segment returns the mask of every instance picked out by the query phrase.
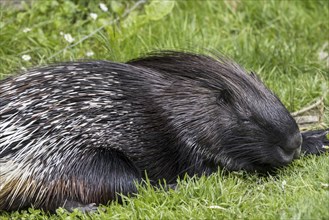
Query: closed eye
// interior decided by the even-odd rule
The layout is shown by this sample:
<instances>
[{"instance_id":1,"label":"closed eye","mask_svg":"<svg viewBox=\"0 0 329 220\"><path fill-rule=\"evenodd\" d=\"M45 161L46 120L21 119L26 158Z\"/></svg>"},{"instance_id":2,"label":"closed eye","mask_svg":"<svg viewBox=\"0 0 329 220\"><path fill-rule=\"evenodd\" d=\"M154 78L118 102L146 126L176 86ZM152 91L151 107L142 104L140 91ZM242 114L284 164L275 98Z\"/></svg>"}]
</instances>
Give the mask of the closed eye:
<instances>
[{"instance_id":1,"label":"closed eye","mask_svg":"<svg viewBox=\"0 0 329 220\"><path fill-rule=\"evenodd\" d=\"M244 124L249 124L250 122L250 120L246 118L242 118L241 120L240 118L240 122Z\"/></svg>"},{"instance_id":2,"label":"closed eye","mask_svg":"<svg viewBox=\"0 0 329 220\"><path fill-rule=\"evenodd\" d=\"M221 105L225 104L230 103L231 99L231 96L227 90L225 90L221 91L218 95L217 93L217 102L220 106Z\"/></svg>"}]
</instances>

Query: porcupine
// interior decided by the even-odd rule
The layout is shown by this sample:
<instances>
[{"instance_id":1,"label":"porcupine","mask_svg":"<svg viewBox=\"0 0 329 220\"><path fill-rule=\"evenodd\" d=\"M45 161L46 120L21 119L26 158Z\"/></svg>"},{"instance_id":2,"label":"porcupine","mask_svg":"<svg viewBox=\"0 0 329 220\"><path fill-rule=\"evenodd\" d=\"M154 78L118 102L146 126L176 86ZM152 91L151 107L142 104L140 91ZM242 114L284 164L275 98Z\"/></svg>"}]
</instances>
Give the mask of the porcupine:
<instances>
[{"instance_id":1,"label":"porcupine","mask_svg":"<svg viewBox=\"0 0 329 220\"><path fill-rule=\"evenodd\" d=\"M287 165L302 152L318 154L326 150L321 146L329 143L325 136L328 130L314 131L310 133L301 134L295 121L277 97L269 91L254 73L249 73L229 59L189 53L166 51L123 63L100 61L70 62L33 69L0 81L0 209L9 211L23 209L31 206L52 212L60 206L71 210L77 206L84 210L92 210L91 204L105 204L109 201L120 200L118 193L125 195L136 193L136 183L144 179L146 174L151 181L166 180L168 184L174 184L178 177L211 174L221 167L229 171L238 170L265 172Z\"/></svg>"}]
</instances>

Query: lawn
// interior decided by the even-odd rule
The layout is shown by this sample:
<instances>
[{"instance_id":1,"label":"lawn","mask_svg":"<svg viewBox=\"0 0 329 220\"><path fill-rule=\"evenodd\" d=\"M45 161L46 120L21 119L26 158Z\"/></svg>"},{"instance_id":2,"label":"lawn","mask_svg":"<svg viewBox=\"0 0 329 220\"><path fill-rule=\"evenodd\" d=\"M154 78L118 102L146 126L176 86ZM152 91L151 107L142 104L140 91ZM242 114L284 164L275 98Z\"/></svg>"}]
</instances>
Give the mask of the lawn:
<instances>
[{"instance_id":1,"label":"lawn","mask_svg":"<svg viewBox=\"0 0 329 220\"><path fill-rule=\"evenodd\" d=\"M103 59L123 62L153 50L166 49L190 50L208 54L212 51L219 51L235 60L249 70L255 71L270 89L274 91L291 112L298 111L324 96L324 110L320 111L323 120L315 126L319 128L327 128L329 124L329 59L328 55L329 51L329 1L302 0L278 1L265 0L197 1L102 1L107 8L100 6L98 1L78 0L37 0L18 6L0 4L0 79L30 67L63 61L85 59ZM329 219L329 154L318 157L305 157L297 160L274 176L260 176L239 172L223 174L220 170L209 177L187 177L179 182L178 189L167 191L150 187L140 187L139 194L135 197L125 199L124 205L114 204L102 207L97 214L87 215L78 212L68 213L58 209L58 215L48 216L38 210L32 209L18 213L0 213L0 219L18 218L27 219L63 218L124 219L305 219Z\"/></svg>"}]
</instances>

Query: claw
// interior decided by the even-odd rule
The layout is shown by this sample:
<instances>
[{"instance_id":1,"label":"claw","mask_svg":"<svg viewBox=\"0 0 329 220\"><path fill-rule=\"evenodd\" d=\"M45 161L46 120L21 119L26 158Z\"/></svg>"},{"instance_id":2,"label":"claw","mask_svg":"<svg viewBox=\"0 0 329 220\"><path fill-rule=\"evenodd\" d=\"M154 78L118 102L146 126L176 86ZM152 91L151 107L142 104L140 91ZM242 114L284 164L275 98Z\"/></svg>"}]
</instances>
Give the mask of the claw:
<instances>
[{"instance_id":1,"label":"claw","mask_svg":"<svg viewBox=\"0 0 329 220\"><path fill-rule=\"evenodd\" d=\"M67 211L72 212L75 210L81 211L83 213L92 213L96 212L98 207L97 207L96 203L92 203L88 204L85 205L78 202L72 201L67 201L65 205L64 203L64 207Z\"/></svg>"}]
</instances>

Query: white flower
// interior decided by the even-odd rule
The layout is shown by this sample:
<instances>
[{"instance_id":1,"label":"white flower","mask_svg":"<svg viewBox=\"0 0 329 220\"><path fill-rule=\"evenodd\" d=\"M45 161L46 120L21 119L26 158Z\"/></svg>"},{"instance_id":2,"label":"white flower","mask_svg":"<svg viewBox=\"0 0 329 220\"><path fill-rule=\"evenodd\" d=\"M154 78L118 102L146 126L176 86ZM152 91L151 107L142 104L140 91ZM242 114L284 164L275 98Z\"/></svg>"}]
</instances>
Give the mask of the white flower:
<instances>
[{"instance_id":1,"label":"white flower","mask_svg":"<svg viewBox=\"0 0 329 220\"><path fill-rule=\"evenodd\" d=\"M69 34L64 34L64 38L67 42L72 43L75 39Z\"/></svg>"},{"instance_id":2,"label":"white flower","mask_svg":"<svg viewBox=\"0 0 329 220\"><path fill-rule=\"evenodd\" d=\"M286 180L283 180L281 184L282 189L284 190L287 183Z\"/></svg>"},{"instance_id":3,"label":"white flower","mask_svg":"<svg viewBox=\"0 0 329 220\"><path fill-rule=\"evenodd\" d=\"M27 54L26 54L22 56L22 58L24 61L28 61L31 60L31 56Z\"/></svg>"},{"instance_id":4,"label":"white flower","mask_svg":"<svg viewBox=\"0 0 329 220\"><path fill-rule=\"evenodd\" d=\"M324 51L320 51L318 55L320 60L324 60L328 57L328 53Z\"/></svg>"},{"instance_id":5,"label":"white flower","mask_svg":"<svg viewBox=\"0 0 329 220\"><path fill-rule=\"evenodd\" d=\"M60 35L63 36L65 34L62 32L60 32Z\"/></svg>"},{"instance_id":6,"label":"white flower","mask_svg":"<svg viewBox=\"0 0 329 220\"><path fill-rule=\"evenodd\" d=\"M23 31L25 33L30 32L32 30L29 28L24 28Z\"/></svg>"},{"instance_id":7,"label":"white flower","mask_svg":"<svg viewBox=\"0 0 329 220\"><path fill-rule=\"evenodd\" d=\"M100 7L102 11L107 12L108 10L107 6L103 3L100 3L99 6Z\"/></svg>"},{"instance_id":8,"label":"white flower","mask_svg":"<svg viewBox=\"0 0 329 220\"><path fill-rule=\"evenodd\" d=\"M96 13L90 13L90 17L94 20L96 20L98 16Z\"/></svg>"},{"instance_id":9,"label":"white flower","mask_svg":"<svg viewBox=\"0 0 329 220\"><path fill-rule=\"evenodd\" d=\"M88 51L87 53L86 51L86 56L90 57L94 55L94 52L92 51Z\"/></svg>"}]
</instances>

